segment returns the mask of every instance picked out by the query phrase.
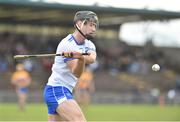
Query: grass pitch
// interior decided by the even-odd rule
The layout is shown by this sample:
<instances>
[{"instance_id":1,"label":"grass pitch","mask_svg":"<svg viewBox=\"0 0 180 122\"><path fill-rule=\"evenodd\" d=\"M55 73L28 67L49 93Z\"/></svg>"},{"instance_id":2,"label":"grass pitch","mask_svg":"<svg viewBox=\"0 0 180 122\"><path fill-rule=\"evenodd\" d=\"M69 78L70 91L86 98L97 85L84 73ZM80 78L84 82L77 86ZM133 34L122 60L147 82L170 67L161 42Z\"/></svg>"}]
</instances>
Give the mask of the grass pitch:
<instances>
[{"instance_id":1,"label":"grass pitch","mask_svg":"<svg viewBox=\"0 0 180 122\"><path fill-rule=\"evenodd\" d=\"M88 107L88 108L84 110L84 112L88 121L180 121L180 106L167 106L163 107L152 105L129 105L109 104L93 104ZM47 121L47 112L46 105L42 104L27 104L26 111L23 112L19 111L16 104L0 104L0 121Z\"/></svg>"}]
</instances>

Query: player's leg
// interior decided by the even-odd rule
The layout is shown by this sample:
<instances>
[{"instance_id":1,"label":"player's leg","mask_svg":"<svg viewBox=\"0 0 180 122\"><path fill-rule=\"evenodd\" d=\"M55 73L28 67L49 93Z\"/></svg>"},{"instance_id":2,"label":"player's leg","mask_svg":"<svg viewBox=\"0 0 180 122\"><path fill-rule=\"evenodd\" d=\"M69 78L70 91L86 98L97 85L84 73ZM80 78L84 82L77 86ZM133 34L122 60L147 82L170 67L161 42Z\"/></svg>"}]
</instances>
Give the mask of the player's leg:
<instances>
[{"instance_id":1,"label":"player's leg","mask_svg":"<svg viewBox=\"0 0 180 122\"><path fill-rule=\"evenodd\" d=\"M81 89L79 93L80 97L80 103L79 104L83 106L87 106L89 104L90 100L90 95L88 90L86 89Z\"/></svg>"},{"instance_id":2,"label":"player's leg","mask_svg":"<svg viewBox=\"0 0 180 122\"><path fill-rule=\"evenodd\" d=\"M51 86L46 86L44 90L44 99L47 105L48 109L48 121L50 122L61 121L61 120L57 112L56 111L57 106L58 108L58 103L56 99L55 92L55 88Z\"/></svg>"},{"instance_id":3,"label":"player's leg","mask_svg":"<svg viewBox=\"0 0 180 122\"><path fill-rule=\"evenodd\" d=\"M62 120L58 114L57 115L55 114L48 114L48 122L53 122L62 121Z\"/></svg>"},{"instance_id":4,"label":"player's leg","mask_svg":"<svg viewBox=\"0 0 180 122\"><path fill-rule=\"evenodd\" d=\"M51 121L63 121L68 120L72 121L74 120L85 121L84 116L81 111L81 110L78 105L73 99L72 94L67 88L59 86L55 87L51 86L46 86L45 90L44 91L44 95L45 101L47 105L48 109L48 120ZM58 113L60 116L59 118L57 115ZM62 109L62 111L60 110L58 109ZM63 107L58 107L61 106ZM66 109L68 110L63 110ZM66 116L69 115L71 116Z\"/></svg>"},{"instance_id":5,"label":"player's leg","mask_svg":"<svg viewBox=\"0 0 180 122\"><path fill-rule=\"evenodd\" d=\"M80 97L81 101L79 104L82 110L85 112L87 111L90 100L88 91L87 90L83 90L81 93L81 99Z\"/></svg>"},{"instance_id":6,"label":"player's leg","mask_svg":"<svg viewBox=\"0 0 180 122\"><path fill-rule=\"evenodd\" d=\"M20 89L19 88L17 92L18 96L18 102L20 110L23 111L25 110L26 101L27 97L27 94L28 90L24 88L25 89L21 88Z\"/></svg>"},{"instance_id":7,"label":"player's leg","mask_svg":"<svg viewBox=\"0 0 180 122\"><path fill-rule=\"evenodd\" d=\"M81 104L81 100L83 99L81 93L80 89L76 89L74 92L76 102L79 104Z\"/></svg>"},{"instance_id":8,"label":"player's leg","mask_svg":"<svg viewBox=\"0 0 180 122\"><path fill-rule=\"evenodd\" d=\"M67 100L61 103L56 110L62 119L66 121L79 121L84 122L86 121L85 117L76 101L72 99L71 100Z\"/></svg>"},{"instance_id":9,"label":"player's leg","mask_svg":"<svg viewBox=\"0 0 180 122\"><path fill-rule=\"evenodd\" d=\"M25 109L25 107L27 95L26 93L20 93L19 96L19 102L20 110L24 111Z\"/></svg>"}]
</instances>

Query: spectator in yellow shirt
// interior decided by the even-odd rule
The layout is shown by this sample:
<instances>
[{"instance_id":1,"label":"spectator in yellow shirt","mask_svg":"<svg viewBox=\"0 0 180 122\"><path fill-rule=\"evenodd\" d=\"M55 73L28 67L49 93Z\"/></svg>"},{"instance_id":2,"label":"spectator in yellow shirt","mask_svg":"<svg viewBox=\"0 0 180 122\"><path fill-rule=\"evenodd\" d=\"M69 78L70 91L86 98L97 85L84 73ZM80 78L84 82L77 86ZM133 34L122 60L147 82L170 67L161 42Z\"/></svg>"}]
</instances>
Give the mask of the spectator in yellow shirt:
<instances>
[{"instance_id":1,"label":"spectator in yellow shirt","mask_svg":"<svg viewBox=\"0 0 180 122\"><path fill-rule=\"evenodd\" d=\"M11 78L11 83L15 86L17 95L18 97L18 104L21 111L23 111L25 108L26 101L28 92L28 87L31 83L31 77L29 73L25 70L23 64L17 64L16 66L16 70L13 74Z\"/></svg>"}]
</instances>

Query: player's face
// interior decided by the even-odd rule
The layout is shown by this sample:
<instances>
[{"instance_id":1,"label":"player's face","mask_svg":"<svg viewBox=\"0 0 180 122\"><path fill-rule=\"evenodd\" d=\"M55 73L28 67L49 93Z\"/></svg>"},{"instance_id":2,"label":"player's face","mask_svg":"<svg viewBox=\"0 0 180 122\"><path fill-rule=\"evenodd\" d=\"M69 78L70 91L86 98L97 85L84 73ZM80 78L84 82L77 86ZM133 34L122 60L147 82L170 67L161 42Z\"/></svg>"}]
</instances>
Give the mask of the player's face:
<instances>
[{"instance_id":1,"label":"player's face","mask_svg":"<svg viewBox=\"0 0 180 122\"><path fill-rule=\"evenodd\" d=\"M97 24L96 23L91 21L87 21L85 25L84 26L83 31L85 35L86 35L88 39L91 39L95 37L95 33L97 28Z\"/></svg>"}]
</instances>

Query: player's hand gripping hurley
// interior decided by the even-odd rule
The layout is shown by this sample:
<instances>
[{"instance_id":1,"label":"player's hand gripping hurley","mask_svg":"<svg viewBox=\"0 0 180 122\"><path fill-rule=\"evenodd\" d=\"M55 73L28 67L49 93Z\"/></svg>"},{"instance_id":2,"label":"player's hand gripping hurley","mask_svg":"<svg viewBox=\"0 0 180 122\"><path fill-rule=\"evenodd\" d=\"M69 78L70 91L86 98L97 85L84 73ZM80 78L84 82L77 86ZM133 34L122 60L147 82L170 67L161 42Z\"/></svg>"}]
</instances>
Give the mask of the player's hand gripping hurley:
<instances>
[{"instance_id":1,"label":"player's hand gripping hurley","mask_svg":"<svg viewBox=\"0 0 180 122\"><path fill-rule=\"evenodd\" d=\"M76 53L70 52L66 53L56 54L42 54L28 55L16 55L15 54L14 59L18 60L22 59L21 60L23 59L32 58L39 58L43 57L41 58L46 57L50 57L61 56L65 57L70 58L77 54L77 51ZM89 55L89 53L78 53L81 55Z\"/></svg>"}]
</instances>

